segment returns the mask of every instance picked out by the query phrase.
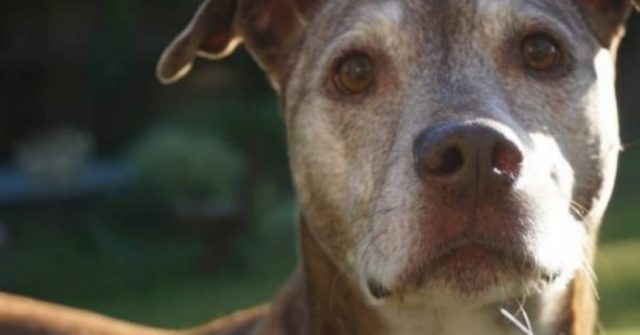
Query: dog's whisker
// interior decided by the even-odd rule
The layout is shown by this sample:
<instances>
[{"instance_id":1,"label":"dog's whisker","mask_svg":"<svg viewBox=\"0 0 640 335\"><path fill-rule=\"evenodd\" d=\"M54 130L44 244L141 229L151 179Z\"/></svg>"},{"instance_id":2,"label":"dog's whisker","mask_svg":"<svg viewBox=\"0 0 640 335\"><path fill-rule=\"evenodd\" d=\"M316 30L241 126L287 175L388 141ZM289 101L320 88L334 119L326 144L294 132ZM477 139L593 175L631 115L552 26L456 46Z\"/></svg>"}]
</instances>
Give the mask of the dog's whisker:
<instances>
[{"instance_id":1,"label":"dog's whisker","mask_svg":"<svg viewBox=\"0 0 640 335\"><path fill-rule=\"evenodd\" d=\"M598 278L594 271L592 265L586 260L582 262L582 266L581 267L586 274L586 280L589 285L590 288L594 295L597 300L600 300L600 296L597 287Z\"/></svg>"},{"instance_id":2,"label":"dog's whisker","mask_svg":"<svg viewBox=\"0 0 640 335\"><path fill-rule=\"evenodd\" d=\"M609 335L609 333L606 326L605 326L603 322L599 321L596 325L596 334L605 335Z\"/></svg>"},{"instance_id":3,"label":"dog's whisker","mask_svg":"<svg viewBox=\"0 0 640 335\"><path fill-rule=\"evenodd\" d=\"M370 253L370 249L372 248L376 245L376 241L382 236L386 233L382 231L372 236L366 243L361 252L361 254L365 255L369 255ZM366 273L365 269L366 263L367 262L362 261L358 262L357 261L356 269L357 273L362 274ZM379 253L381 251L376 248L374 250Z\"/></svg>"},{"instance_id":4,"label":"dog's whisker","mask_svg":"<svg viewBox=\"0 0 640 335\"><path fill-rule=\"evenodd\" d=\"M592 266L588 261L584 260L582 263L582 265L585 271L587 272L589 279L596 283L598 282L598 278Z\"/></svg>"},{"instance_id":5,"label":"dog's whisker","mask_svg":"<svg viewBox=\"0 0 640 335\"><path fill-rule=\"evenodd\" d=\"M371 216L371 220L375 220L380 218L381 217L388 215L400 209L402 209L405 207L400 205L398 206L396 206L387 208L380 210L375 211Z\"/></svg>"},{"instance_id":6,"label":"dog's whisker","mask_svg":"<svg viewBox=\"0 0 640 335\"><path fill-rule=\"evenodd\" d=\"M533 327L527 312L525 308L525 306L527 298L526 296L523 296L521 301L517 304L519 304L519 309L518 313L521 314L530 333L533 334Z\"/></svg>"},{"instance_id":7,"label":"dog's whisker","mask_svg":"<svg viewBox=\"0 0 640 335\"><path fill-rule=\"evenodd\" d=\"M505 308L500 308L500 313L509 321L520 331L524 334L527 335L536 335L532 332L531 328L524 324L515 316L511 313Z\"/></svg>"},{"instance_id":8,"label":"dog's whisker","mask_svg":"<svg viewBox=\"0 0 640 335\"><path fill-rule=\"evenodd\" d=\"M580 220L584 220L587 215L588 215L589 211L587 207L572 199L570 201L570 209L573 214Z\"/></svg>"}]
</instances>

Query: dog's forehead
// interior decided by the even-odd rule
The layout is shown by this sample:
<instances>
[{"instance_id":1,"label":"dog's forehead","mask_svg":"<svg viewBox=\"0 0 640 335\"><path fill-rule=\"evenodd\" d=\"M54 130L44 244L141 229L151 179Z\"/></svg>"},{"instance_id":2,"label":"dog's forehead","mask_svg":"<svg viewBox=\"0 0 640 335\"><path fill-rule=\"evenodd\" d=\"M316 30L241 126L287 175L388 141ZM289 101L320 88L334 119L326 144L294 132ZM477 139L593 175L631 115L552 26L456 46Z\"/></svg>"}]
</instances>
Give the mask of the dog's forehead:
<instances>
[{"instance_id":1,"label":"dog's forehead","mask_svg":"<svg viewBox=\"0 0 640 335\"><path fill-rule=\"evenodd\" d=\"M338 25L335 30L358 27L356 22L367 22L384 26L390 23L412 23L403 25L403 33L440 28L450 28L461 25L467 25L480 22L485 24L504 25L510 22L500 19L508 16L512 18L543 17L549 22L568 25L575 25L581 16L573 1L566 0L420 0L363 0L359 1L334 1L326 3L325 14L323 20L329 20L333 26ZM443 31L447 29L437 29Z\"/></svg>"}]
</instances>

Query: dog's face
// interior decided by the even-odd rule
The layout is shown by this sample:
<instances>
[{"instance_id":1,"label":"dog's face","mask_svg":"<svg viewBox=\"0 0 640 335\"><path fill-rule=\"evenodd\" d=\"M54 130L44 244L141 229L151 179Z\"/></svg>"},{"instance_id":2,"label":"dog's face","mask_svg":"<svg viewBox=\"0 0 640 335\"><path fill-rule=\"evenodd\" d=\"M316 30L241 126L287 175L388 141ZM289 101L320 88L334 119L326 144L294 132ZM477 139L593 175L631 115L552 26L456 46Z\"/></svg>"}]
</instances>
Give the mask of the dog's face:
<instances>
[{"instance_id":1,"label":"dog's face","mask_svg":"<svg viewBox=\"0 0 640 335\"><path fill-rule=\"evenodd\" d=\"M417 304L466 300L483 303L524 296L549 284L563 285L591 260L589 254L599 222L611 192L619 147L614 84L614 55L618 32L631 4L624 1L584 0L475 0L427 1L375 0L349 1L273 0L261 2L223 0L205 4L191 27L169 48L160 66L160 76L170 81L186 72L197 48L214 56L230 51L241 37L268 71L281 96L295 183L303 213L313 234L336 264L375 302Z\"/></svg>"},{"instance_id":2,"label":"dog's face","mask_svg":"<svg viewBox=\"0 0 640 335\"><path fill-rule=\"evenodd\" d=\"M441 303L445 296L502 299L519 296L550 281L570 278L583 264L593 224L582 218L608 199L619 145L613 83L613 57L590 33L581 16L569 2L480 0L476 1L396 1L338 2L327 5L312 23L284 91L285 111L294 174L302 207L320 241L374 298L434 301Z\"/></svg>"}]
</instances>

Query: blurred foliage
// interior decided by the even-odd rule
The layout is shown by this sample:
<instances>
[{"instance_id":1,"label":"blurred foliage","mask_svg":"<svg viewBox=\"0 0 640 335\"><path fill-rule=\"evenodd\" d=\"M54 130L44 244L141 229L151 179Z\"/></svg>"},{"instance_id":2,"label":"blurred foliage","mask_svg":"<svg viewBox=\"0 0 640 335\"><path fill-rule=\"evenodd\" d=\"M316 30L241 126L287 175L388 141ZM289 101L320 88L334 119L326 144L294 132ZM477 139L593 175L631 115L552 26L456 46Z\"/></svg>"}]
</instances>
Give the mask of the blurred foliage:
<instances>
[{"instance_id":1,"label":"blurred foliage","mask_svg":"<svg viewBox=\"0 0 640 335\"><path fill-rule=\"evenodd\" d=\"M68 183L73 180L78 172L86 163L92 151L93 145L93 140L92 135L79 130L62 128L40 134L37 138L33 138L20 144L16 150L16 163L29 177L39 183L46 185Z\"/></svg>"},{"instance_id":2,"label":"blurred foliage","mask_svg":"<svg viewBox=\"0 0 640 335\"><path fill-rule=\"evenodd\" d=\"M197 199L217 197L226 198L232 198L237 194L240 183L243 177L245 164L241 155L227 143L215 138L215 135L168 126L154 127L133 149L132 158L139 174L143 187L166 197L176 198Z\"/></svg>"}]
</instances>

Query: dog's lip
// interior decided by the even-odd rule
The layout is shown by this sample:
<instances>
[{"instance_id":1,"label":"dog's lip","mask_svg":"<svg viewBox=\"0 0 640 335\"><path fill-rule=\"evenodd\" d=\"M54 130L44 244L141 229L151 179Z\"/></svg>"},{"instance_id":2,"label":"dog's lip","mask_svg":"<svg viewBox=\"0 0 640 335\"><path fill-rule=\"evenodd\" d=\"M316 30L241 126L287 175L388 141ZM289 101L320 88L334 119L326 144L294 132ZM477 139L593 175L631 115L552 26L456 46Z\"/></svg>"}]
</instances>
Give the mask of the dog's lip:
<instances>
[{"instance_id":1,"label":"dog's lip","mask_svg":"<svg viewBox=\"0 0 640 335\"><path fill-rule=\"evenodd\" d=\"M450 257L454 257L460 252L467 253L474 250L494 257L502 257L507 258L511 256L517 258L526 258L521 253L515 250L515 248L508 246L507 243L500 243L490 239L480 238L474 236L470 236L451 241L435 249L425 263L426 266L435 265Z\"/></svg>"},{"instance_id":2,"label":"dog's lip","mask_svg":"<svg viewBox=\"0 0 640 335\"><path fill-rule=\"evenodd\" d=\"M481 262L490 262L500 269L512 268L517 273L530 271L537 268L536 264L531 257L526 252L523 246L510 241L500 241L496 239L485 238L474 236L468 236L452 241L434 249L430 256L425 259L421 265L423 273L442 267L446 267L449 263L453 263L457 261L467 261L471 259Z\"/></svg>"},{"instance_id":3,"label":"dog's lip","mask_svg":"<svg viewBox=\"0 0 640 335\"><path fill-rule=\"evenodd\" d=\"M416 289L432 283L443 284L452 288L457 291L455 287L477 287L461 293L477 293L494 285L499 285L504 275L525 277L547 281L553 280L554 275L546 273L545 269L541 269L531 256L527 254L523 247L517 244L473 236L469 236L455 240L436 248L404 274L400 284L404 288L392 289L392 291L404 291ZM477 275L470 280L468 275L460 275L460 269L469 270ZM486 283L481 285L482 278L485 278Z\"/></svg>"},{"instance_id":4,"label":"dog's lip","mask_svg":"<svg viewBox=\"0 0 640 335\"><path fill-rule=\"evenodd\" d=\"M428 257L424 258L421 262L417 262L415 267L405 273L399 281L388 287L373 278L368 278L366 284L369 294L376 300L385 300L397 294L403 295L421 287L431 281L436 280L448 283L454 283L457 279L453 268L461 264L481 267L478 271L497 271L497 264L507 263L502 258L506 257L505 249L486 241L469 238L465 238L451 242L439 248Z\"/></svg>"},{"instance_id":5,"label":"dog's lip","mask_svg":"<svg viewBox=\"0 0 640 335\"><path fill-rule=\"evenodd\" d=\"M535 260L534 256L528 253L524 247L523 242L484 237L470 233L464 236L434 248L427 252L423 252L417 256L417 260L396 280L387 286L374 278L367 278L365 285L370 295L374 300L383 301L393 298L398 295L402 296L423 288L428 285L445 286L463 296L474 296L502 283L509 278L519 277L519 284L526 285L546 285L555 281L561 275L541 266ZM477 276L469 278L469 274L463 275L459 273L460 269L469 269Z\"/></svg>"},{"instance_id":6,"label":"dog's lip","mask_svg":"<svg viewBox=\"0 0 640 335\"><path fill-rule=\"evenodd\" d=\"M449 262L463 261L471 259L480 260L496 257L500 257L502 253L501 250L474 243L467 243L446 251L433 260L434 265L438 265Z\"/></svg>"}]
</instances>

